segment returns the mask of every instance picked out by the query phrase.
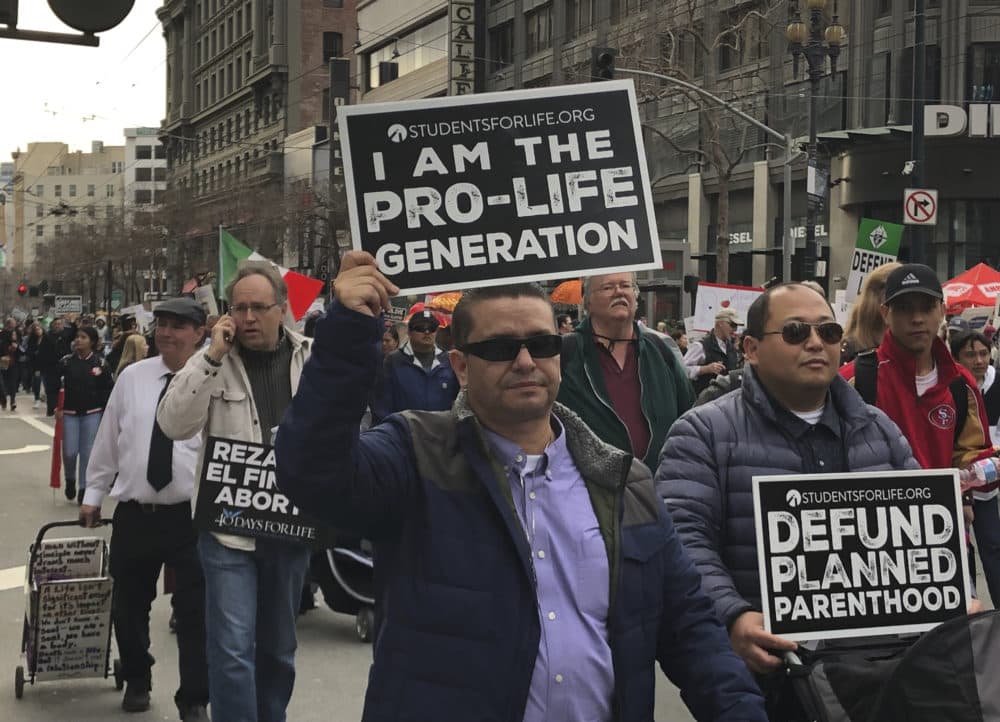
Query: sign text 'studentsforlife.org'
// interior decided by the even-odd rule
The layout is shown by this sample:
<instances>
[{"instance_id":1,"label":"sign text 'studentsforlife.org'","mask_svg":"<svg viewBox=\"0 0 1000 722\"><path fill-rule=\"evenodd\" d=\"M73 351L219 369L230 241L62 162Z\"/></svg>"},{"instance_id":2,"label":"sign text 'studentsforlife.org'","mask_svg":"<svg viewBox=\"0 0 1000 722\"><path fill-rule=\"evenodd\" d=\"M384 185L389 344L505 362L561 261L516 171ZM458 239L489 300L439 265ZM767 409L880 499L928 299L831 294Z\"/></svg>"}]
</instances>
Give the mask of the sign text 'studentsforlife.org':
<instances>
[{"instance_id":1,"label":"sign text 'studentsforlife.org'","mask_svg":"<svg viewBox=\"0 0 1000 722\"><path fill-rule=\"evenodd\" d=\"M382 271L405 293L452 290L531 279L542 280L603 272L661 268L660 250L632 81L609 82L380 104L343 106L338 113L354 248L372 253Z\"/></svg>"}]
</instances>

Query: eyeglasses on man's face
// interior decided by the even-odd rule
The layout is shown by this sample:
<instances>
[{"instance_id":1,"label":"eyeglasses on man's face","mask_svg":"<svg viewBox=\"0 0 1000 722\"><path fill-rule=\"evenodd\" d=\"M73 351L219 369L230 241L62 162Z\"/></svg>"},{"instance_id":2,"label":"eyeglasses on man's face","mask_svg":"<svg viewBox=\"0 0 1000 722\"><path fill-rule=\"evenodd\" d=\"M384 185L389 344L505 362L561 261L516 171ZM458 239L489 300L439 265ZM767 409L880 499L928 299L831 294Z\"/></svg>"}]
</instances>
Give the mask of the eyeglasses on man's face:
<instances>
[{"instance_id":1,"label":"eyeglasses on man's face","mask_svg":"<svg viewBox=\"0 0 1000 722\"><path fill-rule=\"evenodd\" d=\"M249 304L238 304L231 307L230 310L231 315L238 316L245 316L251 313L255 316L261 316L273 308L277 307L279 304L275 303L269 304L255 303Z\"/></svg>"},{"instance_id":2,"label":"eyeglasses on man's face","mask_svg":"<svg viewBox=\"0 0 1000 722\"><path fill-rule=\"evenodd\" d=\"M625 292L633 292L635 288L634 284L630 281L624 281L616 283L606 283L597 287L597 291L602 294L609 295L618 291Z\"/></svg>"},{"instance_id":3,"label":"eyeglasses on man's face","mask_svg":"<svg viewBox=\"0 0 1000 722\"><path fill-rule=\"evenodd\" d=\"M481 341L468 343L458 349L464 353L470 354L491 362L509 362L514 360L520 353L522 347L527 349L529 354L534 358L551 358L560 354L562 345L562 337L554 334L544 334L524 338L502 337L488 339Z\"/></svg>"},{"instance_id":4,"label":"eyeglasses on man's face","mask_svg":"<svg viewBox=\"0 0 1000 722\"><path fill-rule=\"evenodd\" d=\"M815 328L821 341L826 344L839 344L842 340L844 331L839 323L831 321L816 323L810 323L802 321L786 321L781 330L764 332L762 336L781 335L783 341L790 345L798 345L804 343L811 335L813 329Z\"/></svg>"}]
</instances>

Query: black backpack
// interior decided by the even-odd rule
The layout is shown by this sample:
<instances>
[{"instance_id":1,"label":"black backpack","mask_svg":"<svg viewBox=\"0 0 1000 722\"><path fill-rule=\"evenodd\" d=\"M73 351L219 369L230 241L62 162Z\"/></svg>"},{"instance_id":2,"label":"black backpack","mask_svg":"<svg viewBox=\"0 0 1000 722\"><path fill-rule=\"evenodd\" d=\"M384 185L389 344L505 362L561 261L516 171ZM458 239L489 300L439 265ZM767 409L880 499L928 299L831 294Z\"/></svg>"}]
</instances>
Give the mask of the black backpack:
<instances>
[{"instance_id":1,"label":"black backpack","mask_svg":"<svg viewBox=\"0 0 1000 722\"><path fill-rule=\"evenodd\" d=\"M878 361L876 350L871 350L858 355L855 360L854 388L868 405L876 406ZM968 392L965 378L961 375L949 385L957 415L954 438L957 443L966 422L968 414Z\"/></svg>"}]
</instances>

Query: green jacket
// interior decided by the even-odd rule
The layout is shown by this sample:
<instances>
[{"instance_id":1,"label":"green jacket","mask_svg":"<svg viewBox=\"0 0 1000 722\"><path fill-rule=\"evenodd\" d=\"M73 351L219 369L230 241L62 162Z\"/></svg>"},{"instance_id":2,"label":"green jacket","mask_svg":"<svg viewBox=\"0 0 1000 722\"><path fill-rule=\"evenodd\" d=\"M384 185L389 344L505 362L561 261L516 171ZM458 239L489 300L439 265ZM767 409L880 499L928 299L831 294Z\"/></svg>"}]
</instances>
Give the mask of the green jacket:
<instances>
[{"instance_id":1,"label":"green jacket","mask_svg":"<svg viewBox=\"0 0 1000 722\"><path fill-rule=\"evenodd\" d=\"M651 470L657 467L660 451L670 428L680 415L692 407L695 399L693 388L680 362L655 333L635 324L636 331L639 335L638 356L642 411L650 427L650 442L643 461ZM631 454L631 443L626 426L611 407L592 336L591 322L587 317L573 333L564 337L564 349L562 357L562 380L558 401L576 412L602 440ZM565 350L567 344L576 344L572 351Z\"/></svg>"}]
</instances>

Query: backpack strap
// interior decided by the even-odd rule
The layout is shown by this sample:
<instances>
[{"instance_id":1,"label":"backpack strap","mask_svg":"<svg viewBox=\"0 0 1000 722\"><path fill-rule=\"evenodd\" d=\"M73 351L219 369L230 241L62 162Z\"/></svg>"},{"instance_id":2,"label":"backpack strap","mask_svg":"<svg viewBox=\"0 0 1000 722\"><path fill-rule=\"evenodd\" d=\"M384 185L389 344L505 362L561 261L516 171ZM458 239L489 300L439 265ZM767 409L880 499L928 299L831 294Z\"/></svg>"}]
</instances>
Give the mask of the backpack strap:
<instances>
[{"instance_id":1,"label":"backpack strap","mask_svg":"<svg viewBox=\"0 0 1000 722\"><path fill-rule=\"evenodd\" d=\"M876 405L877 393L877 380L878 362L875 349L859 354L854 360L854 387L866 404Z\"/></svg>"},{"instance_id":2,"label":"backpack strap","mask_svg":"<svg viewBox=\"0 0 1000 722\"><path fill-rule=\"evenodd\" d=\"M968 393L969 393L966 381L961 375L948 386L952 396L956 411L956 422L954 434L954 441L957 443L966 423L969 410Z\"/></svg>"}]
</instances>

